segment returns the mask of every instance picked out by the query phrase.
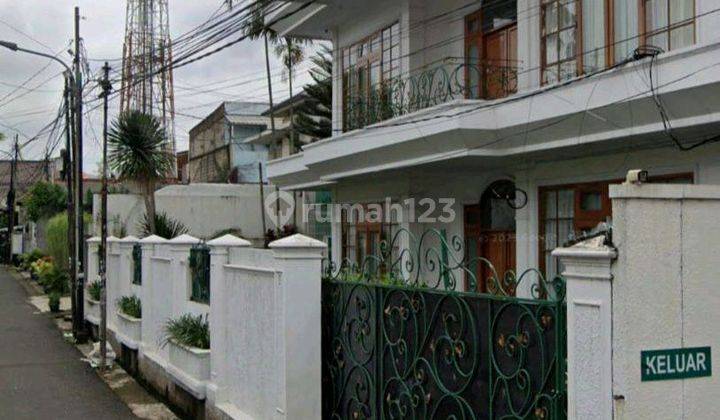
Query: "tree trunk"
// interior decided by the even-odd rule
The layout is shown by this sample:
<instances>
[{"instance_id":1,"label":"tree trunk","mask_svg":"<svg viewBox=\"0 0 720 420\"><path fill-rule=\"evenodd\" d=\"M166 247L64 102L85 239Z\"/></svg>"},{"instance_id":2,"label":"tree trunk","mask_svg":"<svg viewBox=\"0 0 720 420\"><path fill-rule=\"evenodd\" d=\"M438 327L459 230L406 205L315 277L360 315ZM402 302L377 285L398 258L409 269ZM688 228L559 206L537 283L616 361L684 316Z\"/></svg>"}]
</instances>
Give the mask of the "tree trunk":
<instances>
[{"instance_id":1,"label":"tree trunk","mask_svg":"<svg viewBox=\"0 0 720 420\"><path fill-rule=\"evenodd\" d=\"M155 202L154 193L154 182L150 181L145 184L145 199L146 215L150 231L149 234L151 235L156 233L156 228L155 224L156 214Z\"/></svg>"}]
</instances>

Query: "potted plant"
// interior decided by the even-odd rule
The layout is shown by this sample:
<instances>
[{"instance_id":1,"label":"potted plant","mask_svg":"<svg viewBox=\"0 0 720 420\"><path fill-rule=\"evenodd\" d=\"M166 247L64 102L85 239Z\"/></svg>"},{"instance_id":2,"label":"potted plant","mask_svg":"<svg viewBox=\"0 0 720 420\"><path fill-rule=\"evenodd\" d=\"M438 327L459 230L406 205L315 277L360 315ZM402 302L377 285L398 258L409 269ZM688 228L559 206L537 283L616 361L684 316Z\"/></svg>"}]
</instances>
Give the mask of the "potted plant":
<instances>
[{"instance_id":1,"label":"potted plant","mask_svg":"<svg viewBox=\"0 0 720 420\"><path fill-rule=\"evenodd\" d=\"M49 308L52 313L58 313L60 310L60 302L61 294L58 292L54 291L49 294L49 303L48 301Z\"/></svg>"},{"instance_id":2,"label":"potted plant","mask_svg":"<svg viewBox=\"0 0 720 420\"><path fill-rule=\"evenodd\" d=\"M208 316L185 314L177 318L168 320L164 326L163 346L169 346L169 372L199 398L204 397L205 383L210 378L210 337Z\"/></svg>"},{"instance_id":3,"label":"potted plant","mask_svg":"<svg viewBox=\"0 0 720 420\"><path fill-rule=\"evenodd\" d=\"M85 299L87 303L85 316L87 320L97 325L100 321L100 311L101 285L99 281L94 281L87 286L87 291Z\"/></svg>"},{"instance_id":4,"label":"potted plant","mask_svg":"<svg viewBox=\"0 0 720 420\"><path fill-rule=\"evenodd\" d=\"M140 299L133 294L132 296L123 296L117 300L118 329L117 334L119 340L128 347L136 350L141 340L141 327L142 307Z\"/></svg>"}]
</instances>

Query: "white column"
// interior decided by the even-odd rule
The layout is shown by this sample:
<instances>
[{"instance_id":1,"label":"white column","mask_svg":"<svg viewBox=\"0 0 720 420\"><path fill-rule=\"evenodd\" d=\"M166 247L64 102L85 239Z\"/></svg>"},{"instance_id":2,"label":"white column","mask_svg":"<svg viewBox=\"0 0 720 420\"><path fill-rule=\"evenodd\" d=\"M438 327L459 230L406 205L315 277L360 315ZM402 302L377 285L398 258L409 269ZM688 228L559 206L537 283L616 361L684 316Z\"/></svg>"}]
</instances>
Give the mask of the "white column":
<instances>
[{"instance_id":1,"label":"white column","mask_svg":"<svg viewBox=\"0 0 720 420\"><path fill-rule=\"evenodd\" d=\"M613 248L603 245L603 238L595 238L568 248L561 248L553 251L553 256L559 257L564 268L563 275L566 281L567 315L567 367L568 389L568 419L612 419L612 312L611 265L617 254Z\"/></svg>"},{"instance_id":2,"label":"white column","mask_svg":"<svg viewBox=\"0 0 720 420\"><path fill-rule=\"evenodd\" d=\"M210 381L207 385L206 396L211 405L216 405L224 401L223 391L227 385L223 379L227 379L221 374L227 371L225 364L229 351L225 337L228 324L225 315L227 313L225 288L226 282L224 266L230 262L230 248L244 248L252 246L249 241L228 234L212 240L207 243L210 248L210 286L211 290L210 297L210 313L209 317L210 333L210 340L212 344Z\"/></svg>"},{"instance_id":3,"label":"white column","mask_svg":"<svg viewBox=\"0 0 720 420\"><path fill-rule=\"evenodd\" d=\"M164 322L164 320L156 320L155 309L153 304L155 284L156 280L152 278L152 258L155 254L156 246L166 242L165 239L156 235L152 235L140 240L141 250L141 268L142 284L141 293L142 311L141 338L140 348L143 353L150 352L155 352L158 345L158 326L160 322Z\"/></svg>"},{"instance_id":4,"label":"white column","mask_svg":"<svg viewBox=\"0 0 720 420\"><path fill-rule=\"evenodd\" d=\"M172 278L172 316L175 317L182 315L186 312L186 303L190 297L190 279L188 266L188 262L190 250L193 245L201 244L201 240L190 235L184 234L170 240L166 243L170 246L171 267L170 270Z\"/></svg>"},{"instance_id":5,"label":"white column","mask_svg":"<svg viewBox=\"0 0 720 420\"><path fill-rule=\"evenodd\" d=\"M279 269L282 273L281 290L282 325L280 331L284 335L285 343L284 353L279 358L284 361L284 382L280 387L284 388L285 402L284 412L286 419L314 419L321 418L321 259L326 246L323 242L298 234L273 242L269 245L272 250Z\"/></svg>"}]
</instances>

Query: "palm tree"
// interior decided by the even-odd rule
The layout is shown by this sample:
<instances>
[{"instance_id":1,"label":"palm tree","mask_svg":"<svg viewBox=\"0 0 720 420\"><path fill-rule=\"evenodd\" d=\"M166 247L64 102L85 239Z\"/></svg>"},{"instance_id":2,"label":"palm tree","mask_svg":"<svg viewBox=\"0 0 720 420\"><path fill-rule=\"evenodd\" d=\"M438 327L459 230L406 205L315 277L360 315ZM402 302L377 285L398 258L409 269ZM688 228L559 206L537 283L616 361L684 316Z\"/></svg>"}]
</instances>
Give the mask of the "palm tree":
<instances>
[{"instance_id":1,"label":"palm tree","mask_svg":"<svg viewBox=\"0 0 720 420\"><path fill-rule=\"evenodd\" d=\"M288 82L289 94L289 98L292 102L293 94L293 79L295 72L295 67L305 59L305 54L304 47L297 41L290 37L286 37L277 41L275 47L275 54L280 58L284 68L282 75L283 80ZM289 112L290 112L290 143L291 147L298 147L295 143L295 130L294 105L291 101Z\"/></svg>"},{"instance_id":2,"label":"palm tree","mask_svg":"<svg viewBox=\"0 0 720 420\"><path fill-rule=\"evenodd\" d=\"M288 82L290 99L293 95L293 85L294 67L305 59L305 51L304 46L308 44L312 44L312 41L301 38L288 37L280 38L276 32L266 24L265 19L267 8L272 2L272 0L257 0L251 7L249 14L250 17L243 22L243 31L245 35L254 40L263 37L265 42L265 50L268 85L271 93L271 78L269 66L268 47L268 40L275 45L275 55L280 58L283 65L283 80ZM294 140L294 104L290 105L290 128L291 144ZM272 97L270 97L271 104L272 106ZM271 113L271 119L273 119L272 111ZM274 120L272 124L274 130Z\"/></svg>"},{"instance_id":3,"label":"palm tree","mask_svg":"<svg viewBox=\"0 0 720 420\"><path fill-rule=\"evenodd\" d=\"M120 179L134 181L141 186L145 202L147 219L151 233L155 233L155 206L154 193L157 183L164 178L173 169L173 156L166 150L166 133L159 119L151 115L136 111L130 111L121 114L113 123L108 135L108 157L110 168L118 175Z\"/></svg>"}]
</instances>

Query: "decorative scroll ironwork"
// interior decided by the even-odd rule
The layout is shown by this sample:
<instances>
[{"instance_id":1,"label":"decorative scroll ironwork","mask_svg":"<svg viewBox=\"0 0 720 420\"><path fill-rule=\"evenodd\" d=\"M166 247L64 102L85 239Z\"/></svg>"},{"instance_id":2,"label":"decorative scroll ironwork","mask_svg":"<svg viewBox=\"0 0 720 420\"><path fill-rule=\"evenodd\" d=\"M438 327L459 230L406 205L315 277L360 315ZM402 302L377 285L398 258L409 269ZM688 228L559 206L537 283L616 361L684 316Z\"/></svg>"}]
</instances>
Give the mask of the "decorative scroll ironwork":
<instances>
[{"instance_id":1,"label":"decorative scroll ironwork","mask_svg":"<svg viewBox=\"0 0 720 420\"><path fill-rule=\"evenodd\" d=\"M132 253L133 267L133 278L132 283L138 285L142 285L142 250L141 245L137 243L133 245Z\"/></svg>"},{"instance_id":2,"label":"decorative scroll ironwork","mask_svg":"<svg viewBox=\"0 0 720 420\"><path fill-rule=\"evenodd\" d=\"M210 250L208 246L203 244L193 246L190 250L189 265L192 283L190 300L202 303L209 303L210 297Z\"/></svg>"},{"instance_id":3,"label":"decorative scroll ironwork","mask_svg":"<svg viewBox=\"0 0 720 420\"><path fill-rule=\"evenodd\" d=\"M372 86L367 90L350 90L345 99L344 123L346 130L352 130L458 99L495 99L507 96L516 91L518 67L516 62L498 61L470 61L463 58L447 58L439 65L423 69L409 76L386 79Z\"/></svg>"},{"instance_id":4,"label":"decorative scroll ironwork","mask_svg":"<svg viewBox=\"0 0 720 420\"><path fill-rule=\"evenodd\" d=\"M327 264L323 285L323 418L344 419L527 419L566 419L565 348L565 286L561 276L546 282L535 269L518 276L512 273L499 277L486 259L454 259L453 254L462 253L462 242L454 238L448 242L440 231L429 231L418 237L412 252L395 244L399 237L405 237L404 243L412 243L415 238L405 230L381 246L381 255L368 257L360 264L343 263L337 269ZM459 275L469 276L468 286L477 285L471 265L479 260L491 268L495 281L487 293L457 291ZM515 290L528 294L527 298L512 296Z\"/></svg>"},{"instance_id":5,"label":"decorative scroll ironwork","mask_svg":"<svg viewBox=\"0 0 720 420\"><path fill-rule=\"evenodd\" d=\"M552 298L562 295L561 285L555 281L547 281L539 270L532 268L519 273L511 270L500 274L488 259L466 253L464 240L456 234L448 239L444 231L428 229L418 236L406 229L399 229L390 239L381 241L378 255L368 255L361 261L357 262L346 258L339 264L325 260L323 264L323 277L332 280L355 281L372 283L398 285L454 291L485 292L503 296L515 296L517 289L524 289L531 298ZM480 290L480 284L487 284L487 290ZM480 278L483 272L487 273L484 278ZM465 287L461 286L464 279Z\"/></svg>"}]
</instances>

